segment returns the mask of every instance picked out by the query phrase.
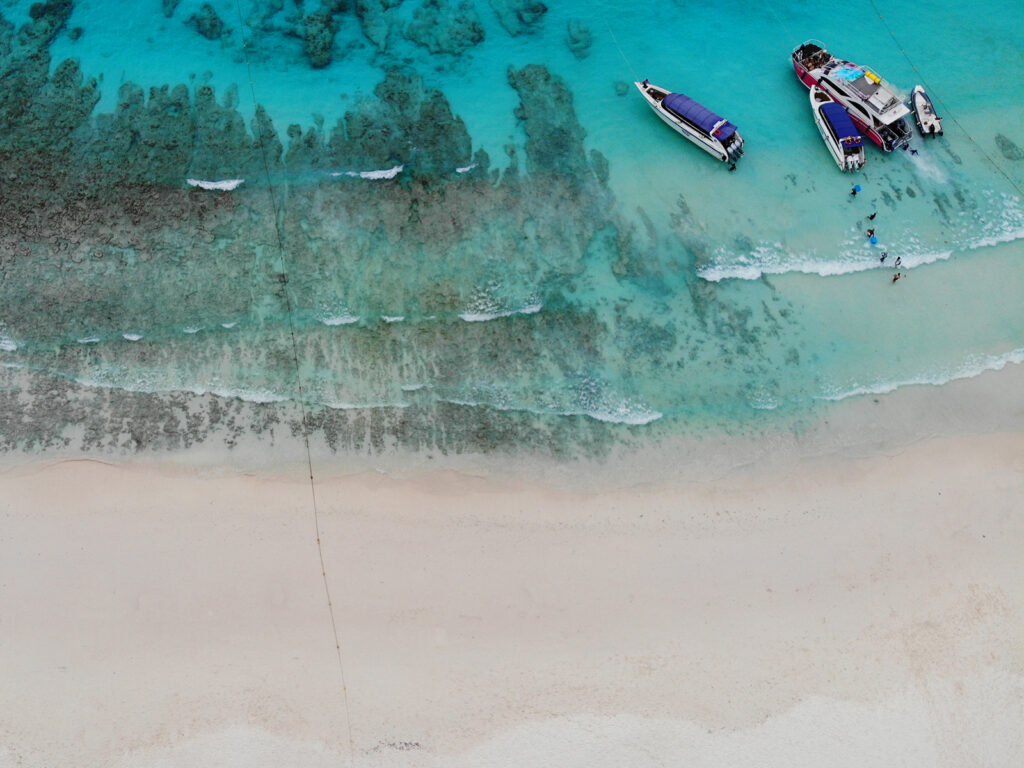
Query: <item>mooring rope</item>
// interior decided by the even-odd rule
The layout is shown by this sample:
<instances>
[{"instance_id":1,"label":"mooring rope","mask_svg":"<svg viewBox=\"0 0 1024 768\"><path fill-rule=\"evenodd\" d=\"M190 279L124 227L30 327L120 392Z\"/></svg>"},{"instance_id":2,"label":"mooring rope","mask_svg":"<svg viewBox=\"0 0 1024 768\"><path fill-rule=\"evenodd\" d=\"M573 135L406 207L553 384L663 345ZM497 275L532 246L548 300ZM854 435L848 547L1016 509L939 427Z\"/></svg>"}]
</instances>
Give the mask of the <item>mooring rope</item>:
<instances>
[{"instance_id":1,"label":"mooring rope","mask_svg":"<svg viewBox=\"0 0 1024 768\"><path fill-rule=\"evenodd\" d=\"M258 141L263 161L274 217L274 226L279 249L282 288L285 298L293 360L294 365L309 478L315 536L323 587L328 609L340 676L347 728L350 763L354 765L355 760L350 709L340 637L328 582L320 528L318 507L309 436L309 424L305 401L299 356L294 311L288 286L287 258L281 228L280 213L270 171L262 124L257 120ZM255 110L257 102L244 20L238 0L235 2L239 20L250 88Z\"/></svg>"},{"instance_id":2,"label":"mooring rope","mask_svg":"<svg viewBox=\"0 0 1024 768\"><path fill-rule=\"evenodd\" d=\"M641 80L640 79L635 70L626 56L608 22L605 19L605 25L615 45L623 59L632 73L635 81Z\"/></svg>"}]
</instances>

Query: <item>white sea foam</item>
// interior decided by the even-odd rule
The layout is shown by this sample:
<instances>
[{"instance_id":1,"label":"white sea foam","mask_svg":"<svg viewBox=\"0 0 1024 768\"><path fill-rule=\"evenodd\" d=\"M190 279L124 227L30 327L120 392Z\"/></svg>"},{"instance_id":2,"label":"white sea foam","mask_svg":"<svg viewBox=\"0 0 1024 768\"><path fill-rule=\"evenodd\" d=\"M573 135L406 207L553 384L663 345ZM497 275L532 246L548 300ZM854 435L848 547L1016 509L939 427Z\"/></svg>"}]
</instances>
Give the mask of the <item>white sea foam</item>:
<instances>
[{"instance_id":1,"label":"white sea foam","mask_svg":"<svg viewBox=\"0 0 1024 768\"><path fill-rule=\"evenodd\" d=\"M762 247L755 250L751 257L740 258L731 263L707 265L698 269L698 277L711 282L718 282L725 279L757 280L766 275L779 275L792 273L813 274L826 277L850 274L881 268L889 268L898 255L901 259L901 267L911 268L949 259L953 255L953 250L914 250L920 245L915 241L910 241L898 250L893 247L885 264L879 261L882 250L876 247L866 251L855 247L845 251L833 259L821 259L812 254L788 254L779 243L774 248Z\"/></svg>"},{"instance_id":2,"label":"white sea foam","mask_svg":"<svg viewBox=\"0 0 1024 768\"><path fill-rule=\"evenodd\" d=\"M124 382L112 382L93 378L73 377L74 381L83 386L102 389L113 389L128 392L150 394L182 392L200 396L209 395L255 403L266 403L287 401L289 397L267 390L252 390L248 389L217 386L184 385L179 387L171 386L154 386Z\"/></svg>"},{"instance_id":3,"label":"white sea foam","mask_svg":"<svg viewBox=\"0 0 1024 768\"><path fill-rule=\"evenodd\" d=\"M15 341L7 337L0 336L0 351L4 351L11 352L16 351L17 345Z\"/></svg>"},{"instance_id":4,"label":"white sea foam","mask_svg":"<svg viewBox=\"0 0 1024 768\"><path fill-rule=\"evenodd\" d=\"M344 401L326 401L321 404L328 408L336 410L357 410L381 408L403 408L410 407L411 403L399 402L363 403Z\"/></svg>"},{"instance_id":5,"label":"white sea foam","mask_svg":"<svg viewBox=\"0 0 1024 768\"><path fill-rule=\"evenodd\" d=\"M602 422L632 425L646 425L663 417L662 413L642 405L624 400L617 405L610 407L601 407L591 410L569 411L562 411L559 415L582 415Z\"/></svg>"},{"instance_id":6,"label":"white sea foam","mask_svg":"<svg viewBox=\"0 0 1024 768\"><path fill-rule=\"evenodd\" d=\"M410 392L417 391L424 389L426 385L422 384L406 384L401 386L402 391Z\"/></svg>"},{"instance_id":7,"label":"white sea foam","mask_svg":"<svg viewBox=\"0 0 1024 768\"><path fill-rule=\"evenodd\" d=\"M477 163L473 163L467 166L457 167L455 172L462 174L467 172L477 167Z\"/></svg>"},{"instance_id":8,"label":"white sea foam","mask_svg":"<svg viewBox=\"0 0 1024 768\"><path fill-rule=\"evenodd\" d=\"M231 179L212 181L188 178L186 181L191 186L200 188L206 190L211 190L230 191L235 189L243 183L245 179Z\"/></svg>"},{"instance_id":9,"label":"white sea foam","mask_svg":"<svg viewBox=\"0 0 1024 768\"><path fill-rule=\"evenodd\" d=\"M536 313L542 310L542 303L537 301L516 309L489 311L468 311L460 314L459 317L467 322L483 322L519 314L527 315Z\"/></svg>"},{"instance_id":10,"label":"white sea foam","mask_svg":"<svg viewBox=\"0 0 1024 768\"><path fill-rule=\"evenodd\" d=\"M338 177L342 176L349 177L355 177L372 180L390 179L394 178L404 170L404 163L391 168L367 171L347 171L333 172L329 175L333 177Z\"/></svg>"},{"instance_id":11,"label":"white sea foam","mask_svg":"<svg viewBox=\"0 0 1024 768\"><path fill-rule=\"evenodd\" d=\"M929 147L925 146L920 149L917 154L912 154L910 151L898 153L909 160L920 175L937 184L946 184L949 180L949 176L947 170L937 162L933 153Z\"/></svg>"},{"instance_id":12,"label":"white sea foam","mask_svg":"<svg viewBox=\"0 0 1024 768\"><path fill-rule=\"evenodd\" d=\"M835 387L831 392L818 396L818 399L834 401L865 395L887 394L906 386L920 386L924 385L941 386L952 381L977 377L985 372L1002 370L1007 364L1024 364L1024 348L1019 348L1000 355L972 355L959 366L954 369L941 370L898 381L880 380L866 384L853 384L843 387Z\"/></svg>"},{"instance_id":13,"label":"white sea foam","mask_svg":"<svg viewBox=\"0 0 1024 768\"><path fill-rule=\"evenodd\" d=\"M77 342L81 344L92 344L100 342L100 338L97 336L92 336L88 337L77 338Z\"/></svg>"},{"instance_id":14,"label":"white sea foam","mask_svg":"<svg viewBox=\"0 0 1024 768\"><path fill-rule=\"evenodd\" d=\"M581 416L608 423L635 425L644 425L661 418L664 414L642 405L623 400L617 405L610 406L603 405L592 408L568 409L548 409L519 406L460 398L440 398L440 402L469 407L484 407L502 411L519 411L545 416Z\"/></svg>"},{"instance_id":15,"label":"white sea foam","mask_svg":"<svg viewBox=\"0 0 1024 768\"><path fill-rule=\"evenodd\" d=\"M986 220L983 227L983 232L969 241L967 247L972 250L996 245L1017 240L1024 239L1024 210L1021 206L1021 200L1017 197L1008 193L997 194L986 190L982 195L987 198L991 205L999 206L1001 212L1000 217Z\"/></svg>"},{"instance_id":16,"label":"white sea foam","mask_svg":"<svg viewBox=\"0 0 1024 768\"><path fill-rule=\"evenodd\" d=\"M234 322L222 323L221 322L221 327L225 329L229 329L233 328L237 325L237 321L232 321Z\"/></svg>"},{"instance_id":17,"label":"white sea foam","mask_svg":"<svg viewBox=\"0 0 1024 768\"><path fill-rule=\"evenodd\" d=\"M137 341L143 338L143 334L129 333L123 333L122 336L125 339L129 341Z\"/></svg>"},{"instance_id":18,"label":"white sea foam","mask_svg":"<svg viewBox=\"0 0 1024 768\"><path fill-rule=\"evenodd\" d=\"M202 327L191 326L183 328L183 332L187 334L195 334L201 331Z\"/></svg>"},{"instance_id":19,"label":"white sea foam","mask_svg":"<svg viewBox=\"0 0 1024 768\"><path fill-rule=\"evenodd\" d=\"M400 322L405 320L405 316L392 316L382 315L381 318L384 322L389 323L395 323Z\"/></svg>"},{"instance_id":20,"label":"white sea foam","mask_svg":"<svg viewBox=\"0 0 1024 768\"><path fill-rule=\"evenodd\" d=\"M333 315L321 317L320 320L323 324L330 326L335 326L351 324L359 321L361 317L345 313L338 315Z\"/></svg>"}]
</instances>

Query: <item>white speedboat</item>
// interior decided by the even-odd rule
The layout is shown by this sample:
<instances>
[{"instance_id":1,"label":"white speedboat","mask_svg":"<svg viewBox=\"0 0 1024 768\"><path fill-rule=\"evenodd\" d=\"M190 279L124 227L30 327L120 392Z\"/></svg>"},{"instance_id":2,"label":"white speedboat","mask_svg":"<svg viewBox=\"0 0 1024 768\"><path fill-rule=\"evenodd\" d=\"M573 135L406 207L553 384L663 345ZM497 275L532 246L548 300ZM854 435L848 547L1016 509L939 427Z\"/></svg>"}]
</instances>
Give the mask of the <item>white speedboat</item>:
<instances>
[{"instance_id":1,"label":"white speedboat","mask_svg":"<svg viewBox=\"0 0 1024 768\"><path fill-rule=\"evenodd\" d=\"M850 172L860 170L866 162L862 138L845 108L818 86L813 86L810 90L810 102L816 124L825 144L840 170Z\"/></svg>"},{"instance_id":2,"label":"white speedboat","mask_svg":"<svg viewBox=\"0 0 1024 768\"><path fill-rule=\"evenodd\" d=\"M917 125L922 135L927 136L943 135L941 123L942 119L936 114L932 103L921 85L916 85L911 94L911 104Z\"/></svg>"},{"instance_id":3,"label":"white speedboat","mask_svg":"<svg viewBox=\"0 0 1024 768\"><path fill-rule=\"evenodd\" d=\"M836 57L829 53L820 41L810 40L792 50L792 63L798 77L809 89L817 85L845 108L860 131L887 152L905 146L911 138L911 130L904 118L910 111L895 88L870 69Z\"/></svg>"},{"instance_id":4,"label":"white speedboat","mask_svg":"<svg viewBox=\"0 0 1024 768\"><path fill-rule=\"evenodd\" d=\"M730 171L735 167L735 162L742 156L744 142L734 125L682 93L674 93L645 81L634 83L649 105L662 120L679 133L721 161L731 163Z\"/></svg>"}]
</instances>

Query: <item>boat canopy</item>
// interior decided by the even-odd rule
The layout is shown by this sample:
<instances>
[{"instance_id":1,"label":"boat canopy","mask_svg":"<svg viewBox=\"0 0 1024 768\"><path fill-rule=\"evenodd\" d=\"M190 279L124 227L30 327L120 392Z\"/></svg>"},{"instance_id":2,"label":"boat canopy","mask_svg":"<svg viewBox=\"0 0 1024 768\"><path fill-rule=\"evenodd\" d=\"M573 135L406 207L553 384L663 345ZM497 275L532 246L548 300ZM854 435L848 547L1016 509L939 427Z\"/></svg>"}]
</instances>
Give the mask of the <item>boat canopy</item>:
<instances>
[{"instance_id":1,"label":"boat canopy","mask_svg":"<svg viewBox=\"0 0 1024 768\"><path fill-rule=\"evenodd\" d=\"M861 136L845 108L837 102L829 102L824 104L819 108L821 113L832 127L838 139L846 146L860 146L862 142Z\"/></svg>"},{"instance_id":2,"label":"boat canopy","mask_svg":"<svg viewBox=\"0 0 1024 768\"><path fill-rule=\"evenodd\" d=\"M664 97L662 103L667 109L696 126L708 134L721 141L725 141L737 131L735 126L714 113L691 98L681 93L671 93ZM722 123L717 132L712 134L718 123Z\"/></svg>"}]
</instances>

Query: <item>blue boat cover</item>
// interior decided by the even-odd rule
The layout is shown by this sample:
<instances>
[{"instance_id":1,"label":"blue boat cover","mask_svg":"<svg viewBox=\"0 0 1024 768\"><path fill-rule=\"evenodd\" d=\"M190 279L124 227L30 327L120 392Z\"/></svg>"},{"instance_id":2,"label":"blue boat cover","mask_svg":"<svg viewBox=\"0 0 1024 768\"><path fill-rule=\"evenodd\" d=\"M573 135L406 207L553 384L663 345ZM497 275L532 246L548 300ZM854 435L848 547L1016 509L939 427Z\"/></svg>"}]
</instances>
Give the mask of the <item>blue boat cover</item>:
<instances>
[{"instance_id":1,"label":"blue boat cover","mask_svg":"<svg viewBox=\"0 0 1024 768\"><path fill-rule=\"evenodd\" d=\"M691 98L681 93L669 93L663 100L664 107L692 123L710 135L716 124L722 121L722 118ZM736 132L736 126L726 121L713 137L723 142Z\"/></svg>"},{"instance_id":2,"label":"blue boat cover","mask_svg":"<svg viewBox=\"0 0 1024 768\"><path fill-rule=\"evenodd\" d=\"M862 142L860 134L846 110L843 106L835 102L829 102L821 105L820 110L826 120L830 123L838 138L847 146L860 146ZM855 139L855 141L845 141L848 139Z\"/></svg>"},{"instance_id":3,"label":"blue boat cover","mask_svg":"<svg viewBox=\"0 0 1024 768\"><path fill-rule=\"evenodd\" d=\"M865 75L864 70L856 65L850 64L843 64L835 69L831 74L838 79L842 79L851 82L856 80Z\"/></svg>"}]
</instances>

